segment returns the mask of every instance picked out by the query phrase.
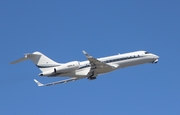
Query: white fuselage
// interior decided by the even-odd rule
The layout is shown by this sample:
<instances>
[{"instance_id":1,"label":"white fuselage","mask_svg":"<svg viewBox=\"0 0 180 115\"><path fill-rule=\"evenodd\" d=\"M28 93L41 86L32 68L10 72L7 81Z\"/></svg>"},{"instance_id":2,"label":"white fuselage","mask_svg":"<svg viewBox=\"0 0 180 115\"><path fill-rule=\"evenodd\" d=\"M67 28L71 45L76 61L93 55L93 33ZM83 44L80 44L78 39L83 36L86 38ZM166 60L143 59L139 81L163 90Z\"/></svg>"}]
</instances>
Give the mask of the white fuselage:
<instances>
[{"instance_id":1,"label":"white fuselage","mask_svg":"<svg viewBox=\"0 0 180 115\"><path fill-rule=\"evenodd\" d=\"M86 51L83 51L84 54L88 60L89 61L83 61L81 62L77 61L73 61L66 63L58 63L49 58L40 52L36 51L37 52L25 54L25 56L12 62L11 63L11 64L15 64L29 59L41 70L41 72L38 76L56 77L58 76L71 77L71 78L54 82L43 84L38 81L35 78L34 80L37 84L39 86L49 86L58 84L65 83L87 77L90 80L96 79L96 77L100 74L101 74L113 71L118 69L121 68L147 63L157 63L159 58L157 55L150 53L146 51L139 51L122 54L100 58L95 58L87 53Z\"/></svg>"},{"instance_id":2,"label":"white fuselage","mask_svg":"<svg viewBox=\"0 0 180 115\"><path fill-rule=\"evenodd\" d=\"M103 69L98 69L98 74L102 74L105 73L121 68L137 65L147 63L155 63L157 62L159 57L157 55L144 51L135 51L137 52L133 52L122 54L120 54L112 56L105 57L101 58L97 58L98 60L107 64L114 65L118 66L117 67L117 68L109 70L110 69L101 68ZM75 77L86 77L88 72L89 72L90 68L90 66L89 61L81 61L83 62L79 62L80 66L78 70L73 71L66 73L59 74L58 76L62 76Z\"/></svg>"}]
</instances>

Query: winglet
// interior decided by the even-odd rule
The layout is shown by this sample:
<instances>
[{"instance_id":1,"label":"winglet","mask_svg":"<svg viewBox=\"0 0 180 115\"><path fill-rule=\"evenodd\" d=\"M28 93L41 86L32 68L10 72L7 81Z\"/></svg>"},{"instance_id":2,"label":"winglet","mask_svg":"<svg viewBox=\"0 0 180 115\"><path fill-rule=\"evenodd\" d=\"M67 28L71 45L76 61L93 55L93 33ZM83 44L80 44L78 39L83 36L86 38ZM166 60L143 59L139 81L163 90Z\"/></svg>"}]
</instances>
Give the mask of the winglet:
<instances>
[{"instance_id":1,"label":"winglet","mask_svg":"<svg viewBox=\"0 0 180 115\"><path fill-rule=\"evenodd\" d=\"M83 50L84 51L82 51L87 58L92 58L92 56L90 56L87 52Z\"/></svg>"},{"instance_id":2,"label":"winglet","mask_svg":"<svg viewBox=\"0 0 180 115\"><path fill-rule=\"evenodd\" d=\"M34 78L35 84L36 82L38 86L43 86L45 85L41 83L35 79Z\"/></svg>"}]
</instances>

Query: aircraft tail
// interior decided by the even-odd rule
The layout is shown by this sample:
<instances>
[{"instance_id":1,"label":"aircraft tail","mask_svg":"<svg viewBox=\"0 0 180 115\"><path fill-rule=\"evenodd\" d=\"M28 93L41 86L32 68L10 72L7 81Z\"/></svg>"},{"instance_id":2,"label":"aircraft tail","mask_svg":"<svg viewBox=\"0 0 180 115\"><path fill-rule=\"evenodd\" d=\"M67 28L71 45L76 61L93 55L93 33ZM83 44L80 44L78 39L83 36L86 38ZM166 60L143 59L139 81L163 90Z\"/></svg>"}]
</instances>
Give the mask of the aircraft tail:
<instances>
[{"instance_id":1,"label":"aircraft tail","mask_svg":"<svg viewBox=\"0 0 180 115\"><path fill-rule=\"evenodd\" d=\"M55 67L61 65L61 64L54 61L43 54L39 52L35 52L31 54L25 54L25 57L19 59L12 62L11 63L11 64L15 64L19 62L26 61L24 60L30 59L42 72L45 71L49 70L50 68Z\"/></svg>"}]
</instances>

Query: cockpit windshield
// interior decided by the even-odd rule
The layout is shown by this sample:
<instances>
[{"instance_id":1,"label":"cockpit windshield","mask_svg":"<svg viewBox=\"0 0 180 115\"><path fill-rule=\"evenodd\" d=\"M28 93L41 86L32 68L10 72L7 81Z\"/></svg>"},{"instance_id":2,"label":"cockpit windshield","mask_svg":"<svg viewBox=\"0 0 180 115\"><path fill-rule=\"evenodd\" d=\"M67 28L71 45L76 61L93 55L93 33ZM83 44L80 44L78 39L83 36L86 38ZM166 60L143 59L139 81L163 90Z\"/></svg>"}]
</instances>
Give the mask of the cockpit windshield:
<instances>
[{"instance_id":1,"label":"cockpit windshield","mask_svg":"<svg viewBox=\"0 0 180 115\"><path fill-rule=\"evenodd\" d=\"M151 53L146 51L145 54L149 54Z\"/></svg>"}]
</instances>

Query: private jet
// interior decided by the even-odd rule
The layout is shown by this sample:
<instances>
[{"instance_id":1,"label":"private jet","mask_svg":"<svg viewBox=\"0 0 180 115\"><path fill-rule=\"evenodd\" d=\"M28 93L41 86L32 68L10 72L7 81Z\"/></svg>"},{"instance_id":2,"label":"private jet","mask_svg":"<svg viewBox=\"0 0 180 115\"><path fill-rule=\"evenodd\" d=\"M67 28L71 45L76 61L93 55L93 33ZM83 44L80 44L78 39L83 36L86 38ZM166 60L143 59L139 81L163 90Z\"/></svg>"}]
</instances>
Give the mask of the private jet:
<instances>
[{"instance_id":1,"label":"private jet","mask_svg":"<svg viewBox=\"0 0 180 115\"><path fill-rule=\"evenodd\" d=\"M43 84L38 81L34 78L35 84L36 82L38 86L49 86L68 82L78 80L84 78L88 78L86 79L92 80L96 79L98 75L110 72L118 69L136 65L148 63L154 63L154 64L158 62L159 56L156 55L146 51L138 51L110 56L106 57L99 58L95 58L87 53L88 52L83 51L83 52L87 59L87 61L73 61L65 63L59 63L54 61L43 54L39 52L30 53L25 55L24 57L12 62L11 63L11 64L15 64L29 59L41 70L41 72L38 76L57 77L69 77L69 79Z\"/></svg>"}]
</instances>

